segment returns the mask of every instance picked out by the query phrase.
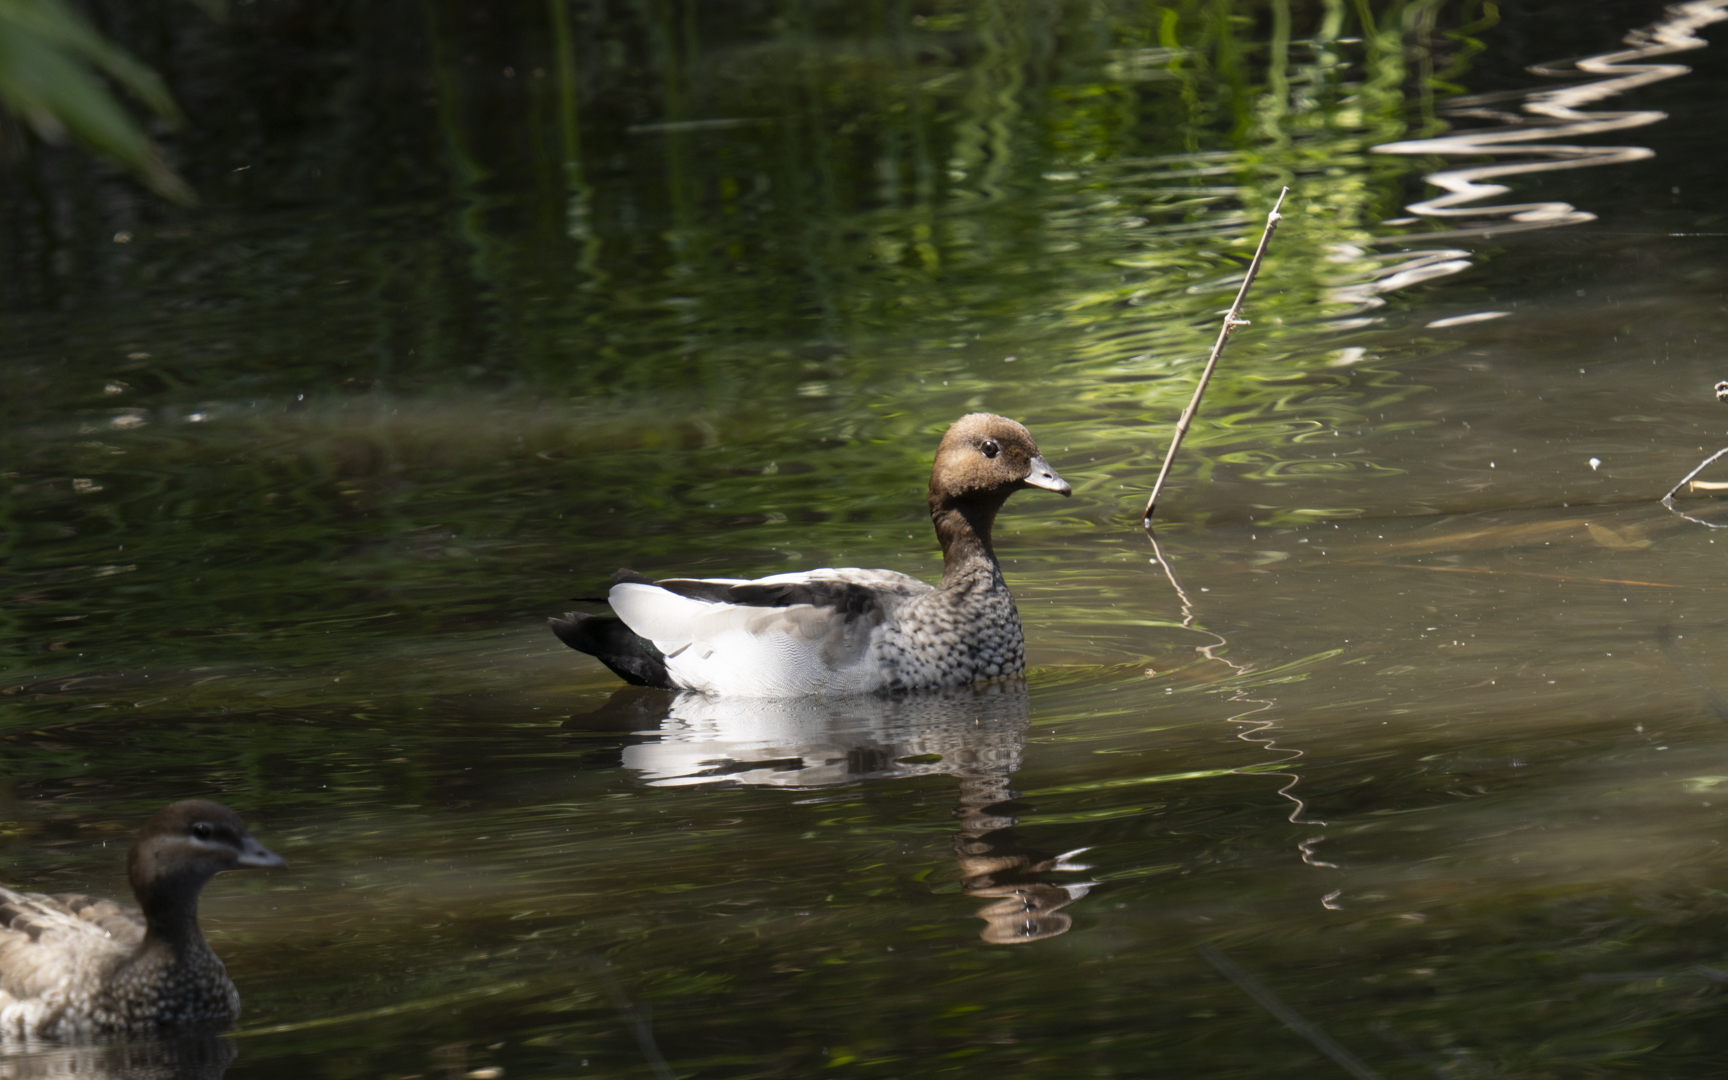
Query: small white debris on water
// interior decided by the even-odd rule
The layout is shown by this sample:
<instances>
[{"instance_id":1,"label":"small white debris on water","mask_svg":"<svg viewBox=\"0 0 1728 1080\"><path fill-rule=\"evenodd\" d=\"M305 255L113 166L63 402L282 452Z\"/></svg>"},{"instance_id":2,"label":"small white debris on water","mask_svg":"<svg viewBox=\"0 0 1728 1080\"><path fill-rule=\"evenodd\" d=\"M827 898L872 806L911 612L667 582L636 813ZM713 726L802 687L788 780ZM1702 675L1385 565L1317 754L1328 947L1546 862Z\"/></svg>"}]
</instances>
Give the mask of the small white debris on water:
<instances>
[{"instance_id":1,"label":"small white debris on water","mask_svg":"<svg viewBox=\"0 0 1728 1080\"><path fill-rule=\"evenodd\" d=\"M1593 471L1597 470L1600 464L1600 459L1593 457L1588 460L1588 463Z\"/></svg>"},{"instance_id":2,"label":"small white debris on water","mask_svg":"<svg viewBox=\"0 0 1728 1080\"><path fill-rule=\"evenodd\" d=\"M1435 329L1452 327L1493 320L1507 316L1512 313L1505 311L1486 311L1439 319L1429 322L1425 327Z\"/></svg>"}]
</instances>

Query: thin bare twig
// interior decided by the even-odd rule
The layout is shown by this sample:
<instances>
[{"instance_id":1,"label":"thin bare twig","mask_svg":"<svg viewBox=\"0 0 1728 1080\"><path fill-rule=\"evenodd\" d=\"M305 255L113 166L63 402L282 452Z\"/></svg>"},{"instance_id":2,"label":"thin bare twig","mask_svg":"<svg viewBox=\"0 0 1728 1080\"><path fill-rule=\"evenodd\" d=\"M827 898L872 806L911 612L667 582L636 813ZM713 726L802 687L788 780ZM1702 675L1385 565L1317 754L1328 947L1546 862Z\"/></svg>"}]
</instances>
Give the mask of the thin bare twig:
<instances>
[{"instance_id":1,"label":"thin bare twig","mask_svg":"<svg viewBox=\"0 0 1728 1080\"><path fill-rule=\"evenodd\" d=\"M1707 458L1684 477L1662 497L1664 504L1670 501L1676 493L1690 481L1711 464L1728 454L1728 448L1724 448Z\"/></svg>"},{"instance_id":2,"label":"thin bare twig","mask_svg":"<svg viewBox=\"0 0 1728 1080\"><path fill-rule=\"evenodd\" d=\"M1279 211L1289 189L1284 187L1268 216L1263 234L1234 301L1227 314L1190 402L1179 418L1166 456L1143 513L1143 525L1149 523L1179 447L1197 411L1203 394L1214 371L1226 342L1235 327L1250 324L1239 317L1244 300L1257 275L1264 255L1281 216Z\"/></svg>"},{"instance_id":3,"label":"thin bare twig","mask_svg":"<svg viewBox=\"0 0 1728 1080\"><path fill-rule=\"evenodd\" d=\"M1673 501L1674 496L1707 467L1728 454L1728 448L1724 448L1706 459L1685 476L1659 500L1664 507L1686 519L1711 528L1720 528L1725 526L1719 524L1701 520L1675 508ZM1724 392L1723 387L1728 386L1728 382L1717 384L1718 399L1728 401L1728 396Z\"/></svg>"}]
</instances>

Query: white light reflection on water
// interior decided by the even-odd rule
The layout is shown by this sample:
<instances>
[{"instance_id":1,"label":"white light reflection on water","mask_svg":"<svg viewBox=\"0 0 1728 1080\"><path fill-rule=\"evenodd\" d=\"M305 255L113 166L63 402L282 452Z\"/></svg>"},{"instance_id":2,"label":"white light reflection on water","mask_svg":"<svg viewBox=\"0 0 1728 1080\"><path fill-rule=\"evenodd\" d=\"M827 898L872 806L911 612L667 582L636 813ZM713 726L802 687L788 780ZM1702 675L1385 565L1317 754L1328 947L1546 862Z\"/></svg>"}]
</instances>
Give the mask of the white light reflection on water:
<instances>
[{"instance_id":1,"label":"white light reflection on water","mask_svg":"<svg viewBox=\"0 0 1728 1080\"><path fill-rule=\"evenodd\" d=\"M1586 106L1691 72L1690 66L1644 61L1708 46L1697 30L1728 19L1728 0L1696 0L1668 7L1664 20L1627 34L1623 40L1630 48L1579 59L1570 70L1556 64L1530 67L1533 74L1565 78L1577 71L1603 78L1548 90L1498 92L1452 98L1442 111L1447 116L1495 121L1501 126L1460 131L1425 139L1396 141L1372 147L1374 153L1416 156L1523 156L1519 160L1434 172L1425 179L1446 193L1405 206L1410 214L1460 223L1458 228L1380 238L1380 243L1399 244L1492 235L1592 222L1598 215L1559 200L1478 205L1513 189L1492 179L1640 161L1655 157L1655 151L1643 146L1597 146L1551 142L1648 126L1668 118L1659 110L1585 111ZM1335 255L1339 262L1370 258L1389 262L1364 280L1334 289L1333 300L1357 305L1332 324L1339 329L1356 329L1375 321L1360 314L1384 303L1383 294L1462 271L1472 266L1468 251L1453 249L1371 255L1352 245L1339 245ZM1428 328L1445 328L1509 314L1497 311L1428 322ZM1419 217L1390 219L1386 225L1415 225ZM1522 97L1521 114L1500 106Z\"/></svg>"},{"instance_id":2,"label":"white light reflection on water","mask_svg":"<svg viewBox=\"0 0 1728 1080\"><path fill-rule=\"evenodd\" d=\"M1445 111L1451 115L1502 121L1507 127L1384 144L1373 148L1377 154L1531 155L1548 160L1520 161L1431 173L1426 179L1449 194L1406 206L1414 214L1440 218L1505 217L1508 223L1468 225L1445 236L1490 235L1507 231L1588 222L1597 216L1564 202L1536 202L1484 207L1468 205L1509 192L1506 185L1482 182L1493 178L1645 160L1656 155L1649 148L1638 146L1590 146L1547 143L1550 139L1598 134L1646 126L1667 118L1661 111L1584 112L1581 107L1690 72L1686 65L1638 63L1655 57L1703 48L1708 44L1695 31L1728 18L1728 0L1695 0L1668 8L1667 18L1648 28L1632 31L1623 40L1632 48L1577 60L1575 70L1607 77L1589 83L1530 93L1521 110L1529 116L1543 118L1537 123L1491 106L1516 94L1483 94L1452 99ZM1530 69L1537 74L1565 77L1569 72L1546 65Z\"/></svg>"}]
</instances>

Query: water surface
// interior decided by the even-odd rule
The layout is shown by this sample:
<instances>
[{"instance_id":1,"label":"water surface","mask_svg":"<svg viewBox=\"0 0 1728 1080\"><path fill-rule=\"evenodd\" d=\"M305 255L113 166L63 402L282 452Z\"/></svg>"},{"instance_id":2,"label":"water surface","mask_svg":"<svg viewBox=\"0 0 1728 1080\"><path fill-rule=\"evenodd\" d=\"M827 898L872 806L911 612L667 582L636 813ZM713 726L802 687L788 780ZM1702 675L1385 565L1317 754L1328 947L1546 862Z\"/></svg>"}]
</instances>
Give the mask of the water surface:
<instances>
[{"instance_id":1,"label":"water surface","mask_svg":"<svg viewBox=\"0 0 1728 1080\"><path fill-rule=\"evenodd\" d=\"M290 868L214 881L203 922L247 1002L229 1041L111 1050L18 1049L0 1069L114 1073L143 1060L183 1075L512 1076L1100 1075L1704 1076L1720 1056L1728 749L1723 522L1708 491L1657 499L1726 439L1714 334L1723 306L1719 25L1700 21L1672 76L1587 107L1666 115L1579 141L1648 148L1654 157L1514 177L1501 203L1567 203L1577 215L1523 231L1409 212L1441 158L1371 149L1516 120L1533 92L1592 78L1566 66L1666 17L1658 4L1384 3L1338 4L1036 5L555 5L543 12L387 4L332 14L293 4L238 5L223 26L189 8L103 10L108 28L169 76L194 122L166 141L205 204L176 211L65 151L33 151L0 188L5 584L0 772L6 882L27 889L125 894L122 849L155 807L191 795L233 803ZM704 702L627 689L544 627L617 569L740 577L832 564L940 573L921 494L936 439L956 415L984 407L1026 421L1075 497L1015 496L997 544L1028 631L1026 685L835 703ZM1287 219L1161 508L1156 549L1136 523L1166 441L1279 184L1292 186Z\"/></svg>"}]
</instances>

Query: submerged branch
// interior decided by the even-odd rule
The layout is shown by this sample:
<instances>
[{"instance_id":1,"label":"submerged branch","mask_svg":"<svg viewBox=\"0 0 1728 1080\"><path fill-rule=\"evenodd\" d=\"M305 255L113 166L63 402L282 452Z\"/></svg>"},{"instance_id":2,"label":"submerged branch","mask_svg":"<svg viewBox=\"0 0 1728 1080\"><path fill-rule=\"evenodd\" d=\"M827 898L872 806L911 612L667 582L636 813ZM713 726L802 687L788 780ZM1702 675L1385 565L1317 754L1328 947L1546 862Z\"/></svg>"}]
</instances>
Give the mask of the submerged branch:
<instances>
[{"instance_id":1,"label":"submerged branch","mask_svg":"<svg viewBox=\"0 0 1728 1080\"><path fill-rule=\"evenodd\" d=\"M1707 458L1683 477L1662 497L1661 502L1670 509L1673 509L1671 503L1674 496L1707 467L1728 454L1728 446ZM1698 485L1706 490L1714 489L1714 485Z\"/></svg>"},{"instance_id":2,"label":"submerged branch","mask_svg":"<svg viewBox=\"0 0 1728 1080\"><path fill-rule=\"evenodd\" d=\"M1667 657L1679 667L1700 692L1713 715L1720 720L1728 721L1728 703L1707 677L1697 668L1679 647L1672 627L1664 624L1656 627L1654 632L1657 643Z\"/></svg>"},{"instance_id":3,"label":"submerged branch","mask_svg":"<svg viewBox=\"0 0 1728 1080\"><path fill-rule=\"evenodd\" d=\"M1263 1008L1358 1080L1380 1080L1380 1075L1345 1048L1333 1040L1323 1031L1297 1013L1212 944L1202 943L1195 949L1205 960Z\"/></svg>"},{"instance_id":4,"label":"submerged branch","mask_svg":"<svg viewBox=\"0 0 1728 1080\"><path fill-rule=\"evenodd\" d=\"M1713 528L1720 528L1725 526L1699 519L1676 509L1673 503L1674 496L1690 483L1693 490L1724 490L1728 485L1709 482L1694 482L1694 478L1715 462L1728 454L1728 446L1708 457L1678 481L1660 500L1665 508L1687 520ZM1728 379L1716 383L1713 389L1719 402L1728 403Z\"/></svg>"}]
</instances>

